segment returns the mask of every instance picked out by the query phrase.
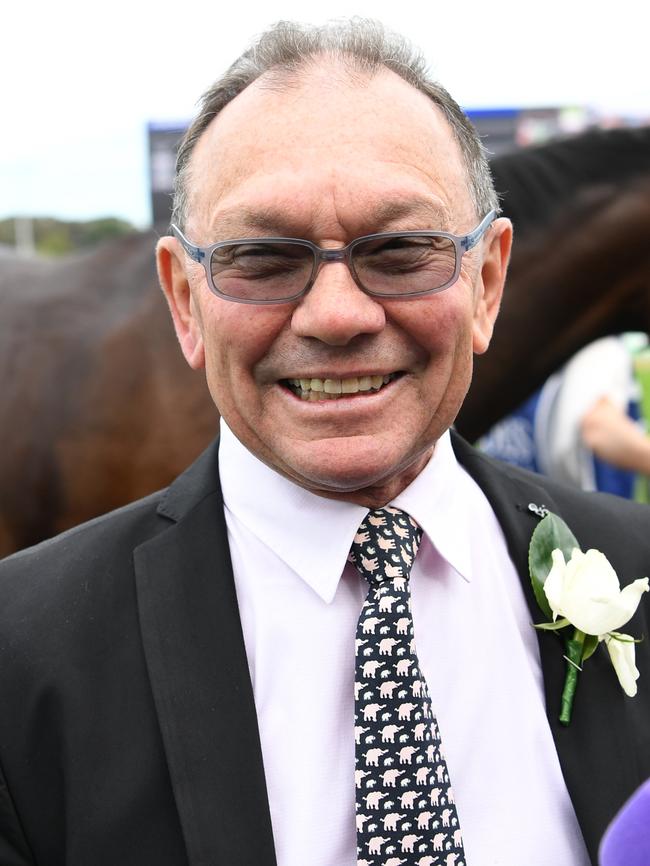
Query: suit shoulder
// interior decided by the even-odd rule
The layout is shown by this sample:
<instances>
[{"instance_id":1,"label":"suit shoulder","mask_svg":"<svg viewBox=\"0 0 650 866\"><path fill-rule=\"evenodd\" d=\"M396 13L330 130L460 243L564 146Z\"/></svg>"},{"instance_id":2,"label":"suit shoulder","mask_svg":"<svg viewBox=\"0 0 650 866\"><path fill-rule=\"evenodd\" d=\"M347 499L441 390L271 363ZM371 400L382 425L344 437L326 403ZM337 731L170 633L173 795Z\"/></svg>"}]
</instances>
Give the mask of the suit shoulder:
<instances>
[{"instance_id":1,"label":"suit shoulder","mask_svg":"<svg viewBox=\"0 0 650 866\"><path fill-rule=\"evenodd\" d=\"M0 611L14 608L22 602L28 603L38 597L46 604L47 600L62 593L80 581L100 581L108 575L117 580L124 574L131 571L130 564L134 548L165 529L170 523L169 519L158 514L158 506L165 492L161 491L73 528L27 549L18 552L0 561Z\"/></svg>"},{"instance_id":2,"label":"suit shoulder","mask_svg":"<svg viewBox=\"0 0 650 866\"><path fill-rule=\"evenodd\" d=\"M584 549L591 547L606 550L624 550L628 553L637 552L644 557L650 556L650 506L610 494L584 491L572 485L559 482L488 456L463 442L461 462L483 489L489 488L494 496L495 488L512 499L511 504L524 509L531 505L544 506L561 516L570 527Z\"/></svg>"},{"instance_id":3,"label":"suit shoulder","mask_svg":"<svg viewBox=\"0 0 650 866\"><path fill-rule=\"evenodd\" d=\"M552 500L573 512L583 513L591 519L600 519L638 523L648 528L650 517L650 506L612 494L593 491L585 491L571 484L553 480L547 477L510 465L503 467L507 473L528 483L533 483L545 489ZM502 465L499 461L493 461Z\"/></svg>"}]
</instances>

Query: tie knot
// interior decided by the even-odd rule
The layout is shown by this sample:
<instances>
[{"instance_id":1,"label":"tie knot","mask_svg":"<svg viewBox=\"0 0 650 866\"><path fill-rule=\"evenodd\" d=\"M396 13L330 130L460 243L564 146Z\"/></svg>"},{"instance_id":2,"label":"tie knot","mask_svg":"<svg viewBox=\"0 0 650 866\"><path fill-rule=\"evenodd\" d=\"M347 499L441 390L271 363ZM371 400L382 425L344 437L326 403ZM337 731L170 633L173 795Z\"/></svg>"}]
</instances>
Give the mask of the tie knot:
<instances>
[{"instance_id":1,"label":"tie knot","mask_svg":"<svg viewBox=\"0 0 650 866\"><path fill-rule=\"evenodd\" d=\"M405 512L390 506L370 512L361 524L355 536L348 559L353 563L364 578L373 586L398 578L406 579L410 575L410 570L421 540L422 530L414 520Z\"/></svg>"}]
</instances>

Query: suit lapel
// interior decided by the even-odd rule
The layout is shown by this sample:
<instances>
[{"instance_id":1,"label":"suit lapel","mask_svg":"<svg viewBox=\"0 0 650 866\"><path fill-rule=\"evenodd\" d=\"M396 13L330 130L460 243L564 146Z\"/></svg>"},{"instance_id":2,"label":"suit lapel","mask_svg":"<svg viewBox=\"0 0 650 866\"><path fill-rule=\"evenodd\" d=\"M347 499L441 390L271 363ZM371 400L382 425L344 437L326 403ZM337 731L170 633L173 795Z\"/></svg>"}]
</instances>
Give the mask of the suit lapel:
<instances>
[{"instance_id":1,"label":"suit lapel","mask_svg":"<svg viewBox=\"0 0 650 866\"><path fill-rule=\"evenodd\" d=\"M634 728L631 721L641 709L625 698L616 680L604 648L600 648L585 667L579 678L571 724L566 728L558 722L559 705L565 674L564 648L557 636L551 633L537 632L545 689L547 715L567 787L592 860L596 864L599 841L614 813L639 783L632 742L621 733ZM527 506L531 503L541 505L558 514L571 526L571 514L563 513L545 488L543 479L510 470L486 458L458 437L454 436L454 449L460 462L482 489L491 504L504 532L511 558L518 572L531 615L531 623L543 621L543 616L534 598L528 574L528 548L531 536L539 519Z\"/></svg>"},{"instance_id":2,"label":"suit lapel","mask_svg":"<svg viewBox=\"0 0 650 866\"><path fill-rule=\"evenodd\" d=\"M174 521L167 529L134 551L140 621L147 665L189 859L192 866L251 866L275 866L275 856L255 708L228 550L227 536L217 471L215 446L172 486L158 512Z\"/></svg>"}]
</instances>

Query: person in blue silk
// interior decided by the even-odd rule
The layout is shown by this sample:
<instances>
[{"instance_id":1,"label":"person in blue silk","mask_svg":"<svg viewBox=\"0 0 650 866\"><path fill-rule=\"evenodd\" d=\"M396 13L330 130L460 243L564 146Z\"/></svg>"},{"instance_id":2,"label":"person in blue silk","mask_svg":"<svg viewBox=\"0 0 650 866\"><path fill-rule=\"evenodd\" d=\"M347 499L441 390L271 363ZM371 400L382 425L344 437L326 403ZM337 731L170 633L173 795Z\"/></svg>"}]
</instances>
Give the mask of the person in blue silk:
<instances>
[{"instance_id":1,"label":"person in blue silk","mask_svg":"<svg viewBox=\"0 0 650 866\"><path fill-rule=\"evenodd\" d=\"M634 371L634 353L646 340L643 334L631 334L597 340L580 351L514 412L494 426L477 444L488 455L581 488L615 494L627 498L640 496L646 501L644 480L650 477L650 442L642 415L641 388Z\"/></svg>"}]
</instances>

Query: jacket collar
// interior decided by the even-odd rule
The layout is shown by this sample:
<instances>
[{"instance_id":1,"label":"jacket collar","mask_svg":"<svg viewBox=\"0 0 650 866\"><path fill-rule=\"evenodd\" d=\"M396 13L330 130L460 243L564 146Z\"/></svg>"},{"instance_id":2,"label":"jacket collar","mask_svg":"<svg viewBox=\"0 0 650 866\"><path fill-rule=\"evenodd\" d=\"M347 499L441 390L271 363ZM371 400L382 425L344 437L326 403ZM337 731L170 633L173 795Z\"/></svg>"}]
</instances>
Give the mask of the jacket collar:
<instances>
[{"instance_id":1,"label":"jacket collar","mask_svg":"<svg viewBox=\"0 0 650 866\"><path fill-rule=\"evenodd\" d=\"M276 862L256 715L229 554L217 468L218 444L214 443L169 489L158 508L164 529L155 537L134 550L138 602L144 649L172 784L191 866L211 866L220 862L232 866L275 866Z\"/></svg>"}]
</instances>

